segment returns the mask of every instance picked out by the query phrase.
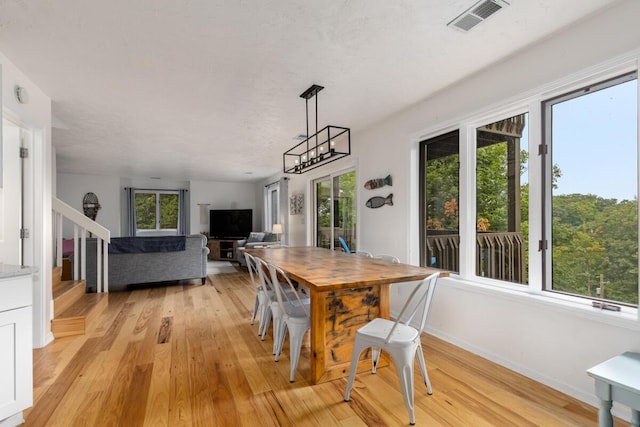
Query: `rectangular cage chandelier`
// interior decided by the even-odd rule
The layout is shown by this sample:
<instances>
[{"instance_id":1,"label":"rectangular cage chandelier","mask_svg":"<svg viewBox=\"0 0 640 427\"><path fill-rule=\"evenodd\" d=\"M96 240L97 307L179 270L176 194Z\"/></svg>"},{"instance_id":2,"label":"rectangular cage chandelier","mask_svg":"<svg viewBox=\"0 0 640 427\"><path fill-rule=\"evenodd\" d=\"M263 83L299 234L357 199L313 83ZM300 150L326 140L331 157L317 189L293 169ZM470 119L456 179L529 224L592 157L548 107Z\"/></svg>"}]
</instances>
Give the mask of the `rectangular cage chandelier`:
<instances>
[{"instance_id":1,"label":"rectangular cage chandelier","mask_svg":"<svg viewBox=\"0 0 640 427\"><path fill-rule=\"evenodd\" d=\"M299 96L305 99L306 113L306 139L296 145L292 148L283 153L283 169L284 173L295 174L301 174L309 171L326 164L350 155L350 129L347 128L329 125L318 131L318 102L317 94L325 87L314 84ZM309 135L309 114L308 101L315 96L315 127L316 131L313 135Z\"/></svg>"}]
</instances>

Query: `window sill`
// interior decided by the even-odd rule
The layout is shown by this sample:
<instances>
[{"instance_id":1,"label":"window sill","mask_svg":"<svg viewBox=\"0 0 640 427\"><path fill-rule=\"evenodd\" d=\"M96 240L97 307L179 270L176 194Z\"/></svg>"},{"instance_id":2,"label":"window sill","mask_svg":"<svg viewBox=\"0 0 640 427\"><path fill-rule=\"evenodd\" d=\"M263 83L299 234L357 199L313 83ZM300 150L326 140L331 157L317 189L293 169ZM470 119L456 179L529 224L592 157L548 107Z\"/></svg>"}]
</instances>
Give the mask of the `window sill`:
<instances>
[{"instance_id":1,"label":"window sill","mask_svg":"<svg viewBox=\"0 0 640 427\"><path fill-rule=\"evenodd\" d=\"M617 312L592 307L591 300L559 294L535 291L525 286L503 284L497 285L464 279L454 274L449 277L440 279L448 286L468 292L475 292L479 294L488 295L529 305L534 304L544 308L571 314L589 320L608 324L640 332L640 325L637 308L622 307L621 311Z\"/></svg>"},{"instance_id":2,"label":"window sill","mask_svg":"<svg viewBox=\"0 0 640 427\"><path fill-rule=\"evenodd\" d=\"M144 237L145 236L174 236L178 234L176 229L159 229L157 230L137 230L136 232L136 236Z\"/></svg>"}]
</instances>

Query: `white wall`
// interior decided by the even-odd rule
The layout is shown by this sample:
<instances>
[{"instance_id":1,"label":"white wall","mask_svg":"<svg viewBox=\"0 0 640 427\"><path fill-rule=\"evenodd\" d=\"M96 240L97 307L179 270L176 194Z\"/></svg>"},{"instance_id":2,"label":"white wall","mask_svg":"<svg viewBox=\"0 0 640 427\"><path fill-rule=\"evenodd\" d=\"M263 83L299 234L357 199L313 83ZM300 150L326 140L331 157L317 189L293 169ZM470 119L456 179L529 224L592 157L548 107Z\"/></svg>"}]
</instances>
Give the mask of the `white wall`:
<instances>
[{"instance_id":1,"label":"white wall","mask_svg":"<svg viewBox=\"0 0 640 427\"><path fill-rule=\"evenodd\" d=\"M33 310L34 315L33 330L33 339L34 347L42 347L53 339L50 328L51 304L52 241L51 220L52 171L51 166L51 99L13 64L10 60L0 53L0 76L3 113L17 121L22 127L33 130L34 138L28 169L33 171L33 181L25 193L33 199L26 202L31 207L33 227L30 237L23 243L28 250L24 262L36 267L39 271L34 275ZM18 103L13 93L16 84L26 88L29 95L29 102L25 104ZM17 183L4 183L4 185L17 185Z\"/></svg>"},{"instance_id":2,"label":"white wall","mask_svg":"<svg viewBox=\"0 0 640 427\"><path fill-rule=\"evenodd\" d=\"M308 203L310 203L308 187L309 183L303 178L307 178L306 176L300 177L295 177L291 176L288 185L288 194L281 194L280 197L287 197L288 200L292 195L303 194L305 197L305 203L303 211L301 214L293 215L289 215L289 230L284 230L287 235L285 241L289 241L289 246L305 246L311 242L307 242L307 223L311 223L311 220L306 218L310 210ZM279 178L279 177L275 177L265 182L272 182Z\"/></svg>"},{"instance_id":3,"label":"white wall","mask_svg":"<svg viewBox=\"0 0 640 427\"><path fill-rule=\"evenodd\" d=\"M200 181L190 181L191 205L191 233L209 232L208 215L205 224L200 224L200 213L198 204L209 204L207 210L216 209L253 209L253 230L262 230L262 205L261 192L259 195L259 185L252 183L238 183L222 182Z\"/></svg>"},{"instance_id":4,"label":"white wall","mask_svg":"<svg viewBox=\"0 0 640 427\"><path fill-rule=\"evenodd\" d=\"M160 179L137 178L57 173L57 197L78 210L82 212L82 199L87 192L92 192L96 194L102 207L97 216L96 222L110 230L112 237L118 237L125 234L124 225L125 206L124 197L124 187L131 187L149 189L166 189L171 190L184 189L188 190L190 225L190 233L195 234L209 230L208 219L208 209L253 209L254 229L261 229L262 213L261 199L257 195L259 187L256 183L237 183L206 181L187 181ZM206 224L200 224L200 209L199 204L207 204ZM65 228L65 237L71 237L74 230Z\"/></svg>"},{"instance_id":5,"label":"white wall","mask_svg":"<svg viewBox=\"0 0 640 427\"><path fill-rule=\"evenodd\" d=\"M120 237L120 178L112 176L101 176L57 173L57 198L68 204L79 211L83 213L83 198L89 192L94 193L98 198L101 207L96 217L96 222L111 231L111 237ZM73 237L73 229L70 224L65 224L63 228L63 237L68 238Z\"/></svg>"},{"instance_id":6,"label":"white wall","mask_svg":"<svg viewBox=\"0 0 640 427\"><path fill-rule=\"evenodd\" d=\"M640 27L636 22L640 12L640 2L628 0L495 65L364 131L352 133L353 156L357 157L357 168L359 199L359 247L375 253L393 253L406 262L417 263L417 180L416 135L455 123L464 116L483 113L490 107L501 104L555 81L563 79L621 55L640 49ZM640 351L640 328L637 322L618 321L613 317L586 314L582 311L549 303L531 296L510 295L451 278L441 280L434 301L434 310L428 322L432 333L589 403L596 404L592 379L586 375L586 369L619 353L630 350ZM372 210L364 207L365 200L374 195L386 196L391 190L394 194L394 205ZM363 189L364 181L373 178L382 178L387 174L393 175L393 186L371 191ZM304 191L308 201L310 176L292 176L290 184L291 193ZM299 224L298 217L291 217L292 235L296 244L304 244L301 230L311 223L307 213L305 225ZM406 287L394 286L392 290L392 312L396 312L407 293ZM629 416L624 408L621 415Z\"/></svg>"}]
</instances>

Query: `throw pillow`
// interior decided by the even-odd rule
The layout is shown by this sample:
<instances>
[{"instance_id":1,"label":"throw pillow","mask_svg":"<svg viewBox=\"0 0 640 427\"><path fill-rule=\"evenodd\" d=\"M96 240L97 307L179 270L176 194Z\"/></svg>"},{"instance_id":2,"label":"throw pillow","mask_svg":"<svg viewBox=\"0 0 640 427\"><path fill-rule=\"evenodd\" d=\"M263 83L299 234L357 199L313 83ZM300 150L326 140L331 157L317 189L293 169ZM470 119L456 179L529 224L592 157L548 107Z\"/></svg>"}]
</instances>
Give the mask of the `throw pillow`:
<instances>
[{"instance_id":1,"label":"throw pillow","mask_svg":"<svg viewBox=\"0 0 640 427\"><path fill-rule=\"evenodd\" d=\"M276 242L277 240L277 236L275 233L267 232L265 234L264 240L262 241L267 242Z\"/></svg>"},{"instance_id":2,"label":"throw pillow","mask_svg":"<svg viewBox=\"0 0 640 427\"><path fill-rule=\"evenodd\" d=\"M265 234L266 233L260 232L251 232L247 240L247 243L256 242L261 242L264 240Z\"/></svg>"}]
</instances>

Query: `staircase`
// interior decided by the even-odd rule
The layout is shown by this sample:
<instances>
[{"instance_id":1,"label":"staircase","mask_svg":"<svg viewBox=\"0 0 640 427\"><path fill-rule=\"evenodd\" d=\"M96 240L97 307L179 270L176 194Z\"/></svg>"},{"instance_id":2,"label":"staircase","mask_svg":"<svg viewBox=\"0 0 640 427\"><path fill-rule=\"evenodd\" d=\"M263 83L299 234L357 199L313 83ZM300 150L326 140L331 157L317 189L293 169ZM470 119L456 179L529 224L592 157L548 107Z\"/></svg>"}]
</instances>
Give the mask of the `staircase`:
<instances>
[{"instance_id":1,"label":"staircase","mask_svg":"<svg viewBox=\"0 0 640 427\"><path fill-rule=\"evenodd\" d=\"M89 324L105 309L108 304L108 293L85 293L85 280L61 280L62 274L62 267L54 267L52 276L53 280L52 289L54 305L54 318L52 321L52 331L55 338L84 334Z\"/></svg>"},{"instance_id":2,"label":"staircase","mask_svg":"<svg viewBox=\"0 0 640 427\"><path fill-rule=\"evenodd\" d=\"M69 205L54 197L52 201L52 208L54 220L54 251L55 257L52 277L53 317L51 328L55 338L77 335L83 335L90 327L91 322L101 314L108 304L108 245L110 241L110 231L89 218ZM86 293L86 246L87 234L96 237L97 250L96 268L97 293ZM76 261L73 266L73 271L65 271L65 277L71 277L75 280L62 280L63 265L69 269L70 264L63 262L62 245L63 227L65 223L72 227L74 248L73 256Z\"/></svg>"}]
</instances>

